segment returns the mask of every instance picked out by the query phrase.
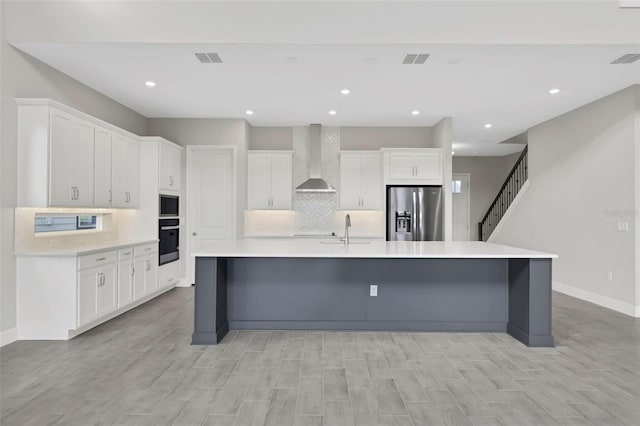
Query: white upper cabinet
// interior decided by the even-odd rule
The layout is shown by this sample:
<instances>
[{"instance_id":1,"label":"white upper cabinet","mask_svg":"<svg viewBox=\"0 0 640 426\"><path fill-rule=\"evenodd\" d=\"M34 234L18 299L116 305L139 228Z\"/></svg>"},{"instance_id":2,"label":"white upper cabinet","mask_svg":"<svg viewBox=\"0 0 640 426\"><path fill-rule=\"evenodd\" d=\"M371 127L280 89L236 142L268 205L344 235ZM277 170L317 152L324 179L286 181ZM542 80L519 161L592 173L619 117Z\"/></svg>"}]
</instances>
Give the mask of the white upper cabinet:
<instances>
[{"instance_id":1,"label":"white upper cabinet","mask_svg":"<svg viewBox=\"0 0 640 426\"><path fill-rule=\"evenodd\" d=\"M340 209L345 210L382 210L382 195L383 191L381 155L377 152L365 151L340 151Z\"/></svg>"},{"instance_id":2,"label":"white upper cabinet","mask_svg":"<svg viewBox=\"0 0 640 426\"><path fill-rule=\"evenodd\" d=\"M292 207L292 151L253 151L248 153L248 209L253 210L290 210Z\"/></svg>"},{"instance_id":3,"label":"white upper cabinet","mask_svg":"<svg viewBox=\"0 0 640 426\"><path fill-rule=\"evenodd\" d=\"M443 181L443 163L442 150L438 148L430 148L428 149L393 149L383 150L384 154L384 171L385 183L392 184L411 184L442 185Z\"/></svg>"},{"instance_id":4,"label":"white upper cabinet","mask_svg":"<svg viewBox=\"0 0 640 426\"><path fill-rule=\"evenodd\" d=\"M113 133L112 138L112 207L135 208L138 206L139 182L139 166L140 156L139 143L120 134Z\"/></svg>"},{"instance_id":5,"label":"white upper cabinet","mask_svg":"<svg viewBox=\"0 0 640 426\"><path fill-rule=\"evenodd\" d=\"M94 178L93 174L94 152L94 126L88 122L61 111L51 108L50 113L50 129L49 200L48 205L55 206L66 206L89 207L93 206L93 192Z\"/></svg>"},{"instance_id":6,"label":"white upper cabinet","mask_svg":"<svg viewBox=\"0 0 640 426\"><path fill-rule=\"evenodd\" d=\"M111 131L95 125L94 138L94 207L110 208L112 204L112 154Z\"/></svg>"},{"instance_id":7,"label":"white upper cabinet","mask_svg":"<svg viewBox=\"0 0 640 426\"><path fill-rule=\"evenodd\" d=\"M178 192L180 188L181 165L182 161L182 150L176 147L163 143L159 143L159 189L162 190Z\"/></svg>"},{"instance_id":8,"label":"white upper cabinet","mask_svg":"<svg viewBox=\"0 0 640 426\"><path fill-rule=\"evenodd\" d=\"M138 137L123 130L52 100L44 99L17 99L18 107L18 207L94 207L107 208L111 207L136 208L138 204L140 158Z\"/></svg>"}]
</instances>

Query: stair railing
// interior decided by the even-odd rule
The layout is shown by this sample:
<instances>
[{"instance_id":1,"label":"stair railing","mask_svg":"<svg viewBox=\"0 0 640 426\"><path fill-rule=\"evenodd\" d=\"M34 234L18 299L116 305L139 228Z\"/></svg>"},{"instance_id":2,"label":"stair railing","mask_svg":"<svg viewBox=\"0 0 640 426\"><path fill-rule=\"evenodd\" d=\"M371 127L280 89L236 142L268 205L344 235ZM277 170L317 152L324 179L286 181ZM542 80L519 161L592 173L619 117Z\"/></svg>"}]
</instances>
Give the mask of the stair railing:
<instances>
[{"instance_id":1,"label":"stair railing","mask_svg":"<svg viewBox=\"0 0 640 426\"><path fill-rule=\"evenodd\" d=\"M528 178L528 146L525 147L503 184L500 190L484 216L478 224L478 237L479 241L486 241L502 219L507 210Z\"/></svg>"}]
</instances>

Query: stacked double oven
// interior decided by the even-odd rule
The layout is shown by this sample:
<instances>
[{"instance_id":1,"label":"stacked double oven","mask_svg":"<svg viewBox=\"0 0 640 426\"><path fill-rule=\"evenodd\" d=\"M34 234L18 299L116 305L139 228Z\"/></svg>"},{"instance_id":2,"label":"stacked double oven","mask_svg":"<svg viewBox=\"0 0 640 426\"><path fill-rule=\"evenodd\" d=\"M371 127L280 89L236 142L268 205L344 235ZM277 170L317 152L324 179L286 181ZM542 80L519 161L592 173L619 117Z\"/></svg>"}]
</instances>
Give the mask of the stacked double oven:
<instances>
[{"instance_id":1,"label":"stacked double oven","mask_svg":"<svg viewBox=\"0 0 640 426\"><path fill-rule=\"evenodd\" d=\"M179 197L177 196L160 194L159 199L159 265L162 265L179 260L179 229L180 225L179 212Z\"/></svg>"}]
</instances>

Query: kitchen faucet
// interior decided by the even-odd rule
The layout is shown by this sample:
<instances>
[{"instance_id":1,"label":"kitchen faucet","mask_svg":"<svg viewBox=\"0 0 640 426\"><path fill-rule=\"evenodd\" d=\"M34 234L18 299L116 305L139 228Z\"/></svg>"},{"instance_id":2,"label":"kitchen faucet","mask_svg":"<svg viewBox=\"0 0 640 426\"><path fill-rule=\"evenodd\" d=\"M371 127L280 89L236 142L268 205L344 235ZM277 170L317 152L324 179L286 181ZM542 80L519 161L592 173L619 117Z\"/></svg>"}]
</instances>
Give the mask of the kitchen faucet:
<instances>
[{"instance_id":1,"label":"kitchen faucet","mask_svg":"<svg viewBox=\"0 0 640 426\"><path fill-rule=\"evenodd\" d=\"M345 244L349 245L349 232L348 230L350 226L351 228L351 222L350 215L348 214L346 214L345 219L345 234L344 238Z\"/></svg>"}]
</instances>

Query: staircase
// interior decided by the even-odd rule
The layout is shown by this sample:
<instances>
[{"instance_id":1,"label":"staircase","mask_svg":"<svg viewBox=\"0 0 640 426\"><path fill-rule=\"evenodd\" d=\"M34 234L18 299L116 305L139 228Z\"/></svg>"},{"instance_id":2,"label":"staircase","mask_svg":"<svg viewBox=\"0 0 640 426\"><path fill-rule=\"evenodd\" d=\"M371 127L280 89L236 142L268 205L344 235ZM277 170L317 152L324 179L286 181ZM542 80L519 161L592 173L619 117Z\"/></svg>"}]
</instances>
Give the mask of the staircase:
<instances>
[{"instance_id":1,"label":"staircase","mask_svg":"<svg viewBox=\"0 0 640 426\"><path fill-rule=\"evenodd\" d=\"M509 207L528 178L528 146L525 147L506 179L500 190L481 221L478 224L478 237L479 241L487 241L490 236L502 219Z\"/></svg>"}]
</instances>

